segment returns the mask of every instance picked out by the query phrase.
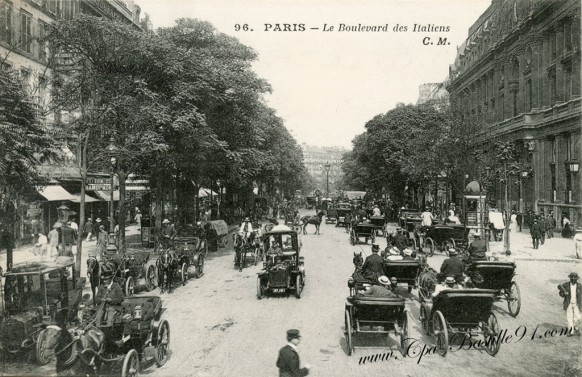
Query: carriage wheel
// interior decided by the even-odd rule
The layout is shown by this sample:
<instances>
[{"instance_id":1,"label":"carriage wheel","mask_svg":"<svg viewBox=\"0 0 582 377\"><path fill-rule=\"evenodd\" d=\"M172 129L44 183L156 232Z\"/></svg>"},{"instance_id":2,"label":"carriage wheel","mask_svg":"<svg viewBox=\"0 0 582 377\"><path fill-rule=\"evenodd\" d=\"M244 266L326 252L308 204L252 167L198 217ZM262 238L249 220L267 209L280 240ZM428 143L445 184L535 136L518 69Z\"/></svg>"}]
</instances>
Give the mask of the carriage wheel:
<instances>
[{"instance_id":1,"label":"carriage wheel","mask_svg":"<svg viewBox=\"0 0 582 377\"><path fill-rule=\"evenodd\" d=\"M156 286L156 273L154 265L150 265L147 269L145 280L146 290L149 291L153 290Z\"/></svg>"},{"instance_id":2,"label":"carriage wheel","mask_svg":"<svg viewBox=\"0 0 582 377\"><path fill-rule=\"evenodd\" d=\"M410 316L408 310L405 310L404 315L404 322L402 326L402 332L400 336L401 350L402 356L406 357L407 352L406 352L409 346L410 340L409 341L410 327Z\"/></svg>"},{"instance_id":3,"label":"carriage wheel","mask_svg":"<svg viewBox=\"0 0 582 377\"><path fill-rule=\"evenodd\" d=\"M259 276L257 279L257 297L259 300L262 299L264 291L263 287L261 283L261 279Z\"/></svg>"},{"instance_id":4,"label":"carriage wheel","mask_svg":"<svg viewBox=\"0 0 582 377\"><path fill-rule=\"evenodd\" d=\"M448 240L448 243L451 247L456 248L457 244L456 246L456 242L455 240L451 238L451 239ZM447 249L448 251L448 248Z\"/></svg>"},{"instance_id":5,"label":"carriage wheel","mask_svg":"<svg viewBox=\"0 0 582 377\"><path fill-rule=\"evenodd\" d=\"M201 255L199 260L198 263L195 267L195 276L197 279L201 277L202 277L204 268L204 259Z\"/></svg>"},{"instance_id":6,"label":"carriage wheel","mask_svg":"<svg viewBox=\"0 0 582 377\"><path fill-rule=\"evenodd\" d=\"M437 351L441 356L445 356L448 350L449 346L448 331L446 322L442 313L438 309L433 316L433 332L436 338L437 342Z\"/></svg>"},{"instance_id":7,"label":"carriage wheel","mask_svg":"<svg viewBox=\"0 0 582 377\"><path fill-rule=\"evenodd\" d=\"M497 336L501 333L499 326L496 316L492 313L489 313L487 324L484 324L485 327L483 332L485 339L485 345L486 351L489 355L494 356L496 355L500 348L500 344L497 340Z\"/></svg>"},{"instance_id":8,"label":"carriage wheel","mask_svg":"<svg viewBox=\"0 0 582 377\"><path fill-rule=\"evenodd\" d=\"M181 264L180 274L181 280L182 285L185 285L187 283L189 276L189 271L188 264L185 262Z\"/></svg>"},{"instance_id":9,"label":"carriage wheel","mask_svg":"<svg viewBox=\"0 0 582 377\"><path fill-rule=\"evenodd\" d=\"M345 314L345 328L347 344L347 350L348 356L351 356L354 351L352 340L352 334L351 317L350 312L346 307Z\"/></svg>"},{"instance_id":10,"label":"carriage wheel","mask_svg":"<svg viewBox=\"0 0 582 377\"><path fill-rule=\"evenodd\" d=\"M164 365L168 359L168 352L170 340L170 329L168 321L164 319L159 325L157 329L157 334L155 346L156 348L154 356L155 362L158 368Z\"/></svg>"},{"instance_id":11,"label":"carriage wheel","mask_svg":"<svg viewBox=\"0 0 582 377\"><path fill-rule=\"evenodd\" d=\"M426 238L425 241L425 246L423 246L427 249L426 252L429 257L434 255L435 247L434 241L430 238Z\"/></svg>"},{"instance_id":12,"label":"carriage wheel","mask_svg":"<svg viewBox=\"0 0 582 377\"><path fill-rule=\"evenodd\" d=\"M303 284L302 280L301 275L298 274L296 277L295 294L296 298L300 299L303 288Z\"/></svg>"},{"instance_id":13,"label":"carriage wheel","mask_svg":"<svg viewBox=\"0 0 582 377\"><path fill-rule=\"evenodd\" d=\"M130 297L134 295L135 287L135 282L132 276L128 276L125 282L125 292L126 297Z\"/></svg>"},{"instance_id":14,"label":"carriage wheel","mask_svg":"<svg viewBox=\"0 0 582 377\"><path fill-rule=\"evenodd\" d=\"M428 314L424 305L422 305L420 310L420 314L421 326L424 333L424 334L429 335L429 323L430 323L429 319Z\"/></svg>"},{"instance_id":15,"label":"carriage wheel","mask_svg":"<svg viewBox=\"0 0 582 377\"><path fill-rule=\"evenodd\" d=\"M46 352L48 350L47 349L44 345L48 331L44 328L38 335L36 342L36 347L35 352L36 358L40 365L44 365L50 362L51 360L50 354Z\"/></svg>"},{"instance_id":16,"label":"carriage wheel","mask_svg":"<svg viewBox=\"0 0 582 377\"><path fill-rule=\"evenodd\" d=\"M506 292L508 307L511 317L515 317L519 314L521 305L521 299L519 285L515 282L511 283L510 291Z\"/></svg>"},{"instance_id":17,"label":"carriage wheel","mask_svg":"<svg viewBox=\"0 0 582 377\"><path fill-rule=\"evenodd\" d=\"M121 376L124 377L137 376L139 373L139 360L137 352L135 349L131 349L126 355L124 359L122 371Z\"/></svg>"}]
</instances>

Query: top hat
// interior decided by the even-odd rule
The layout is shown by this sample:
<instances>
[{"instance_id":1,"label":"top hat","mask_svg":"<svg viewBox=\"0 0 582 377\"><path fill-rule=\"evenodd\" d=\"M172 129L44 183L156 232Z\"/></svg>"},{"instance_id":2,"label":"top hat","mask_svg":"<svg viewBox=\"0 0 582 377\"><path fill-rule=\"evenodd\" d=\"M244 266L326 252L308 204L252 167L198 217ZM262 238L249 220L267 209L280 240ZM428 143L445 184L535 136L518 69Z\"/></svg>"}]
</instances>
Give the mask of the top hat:
<instances>
[{"instance_id":1,"label":"top hat","mask_svg":"<svg viewBox=\"0 0 582 377\"><path fill-rule=\"evenodd\" d=\"M375 243L373 244L372 245L372 251L374 252L378 252L379 250L379 245Z\"/></svg>"},{"instance_id":2,"label":"top hat","mask_svg":"<svg viewBox=\"0 0 582 377\"><path fill-rule=\"evenodd\" d=\"M287 331L287 337L290 339L300 339L301 337L299 331L300 330L295 329L291 329Z\"/></svg>"}]
</instances>

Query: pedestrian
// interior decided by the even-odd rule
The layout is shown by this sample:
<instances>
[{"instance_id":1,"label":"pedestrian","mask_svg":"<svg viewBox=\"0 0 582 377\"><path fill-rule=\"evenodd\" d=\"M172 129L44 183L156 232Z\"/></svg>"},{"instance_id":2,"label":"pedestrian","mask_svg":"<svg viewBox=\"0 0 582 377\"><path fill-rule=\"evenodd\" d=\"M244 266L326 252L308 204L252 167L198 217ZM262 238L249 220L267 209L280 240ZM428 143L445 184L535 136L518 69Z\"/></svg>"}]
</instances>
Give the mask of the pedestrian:
<instances>
[{"instance_id":1,"label":"pedestrian","mask_svg":"<svg viewBox=\"0 0 582 377\"><path fill-rule=\"evenodd\" d=\"M548 213L547 216L545 223L546 227L546 235L548 239L554 238L553 237L553 229L555 226L555 221L550 213Z\"/></svg>"},{"instance_id":2,"label":"pedestrian","mask_svg":"<svg viewBox=\"0 0 582 377\"><path fill-rule=\"evenodd\" d=\"M533 246L534 250L539 248L539 241L541 237L542 232L539 224L537 218L534 218L533 223L530 228L530 233L532 238Z\"/></svg>"},{"instance_id":3,"label":"pedestrian","mask_svg":"<svg viewBox=\"0 0 582 377\"><path fill-rule=\"evenodd\" d=\"M105 227L104 225L100 225L100 227L99 231L97 235L96 248L97 246L97 254L98 260L100 260L107 249L108 239L107 232L105 231Z\"/></svg>"},{"instance_id":4,"label":"pedestrian","mask_svg":"<svg viewBox=\"0 0 582 377\"><path fill-rule=\"evenodd\" d=\"M38 241L39 233L41 233L41 226L38 220L36 219L32 219L31 222L31 230L32 244L35 245Z\"/></svg>"},{"instance_id":5,"label":"pedestrian","mask_svg":"<svg viewBox=\"0 0 582 377\"><path fill-rule=\"evenodd\" d=\"M577 282L579 277L576 272L572 272L568 276L570 280L558 286L560 296L564 298L563 303L563 308L566 312L566 316L568 325L568 337L573 335L572 331L575 331L576 335L580 336L580 330L578 326L581 316L580 312L582 309L582 284Z\"/></svg>"},{"instance_id":6,"label":"pedestrian","mask_svg":"<svg viewBox=\"0 0 582 377\"><path fill-rule=\"evenodd\" d=\"M277 362L276 364L279 369L279 377L297 377L308 376L310 367L308 363L304 368L300 368L300 363L299 356L297 352L297 348L301 337L298 329L291 329L287 331L287 345L280 349Z\"/></svg>"},{"instance_id":7,"label":"pedestrian","mask_svg":"<svg viewBox=\"0 0 582 377\"><path fill-rule=\"evenodd\" d=\"M86 240L87 242L92 241L93 231L93 223L91 219L92 218L88 218L85 223L84 228L83 237L86 237Z\"/></svg>"},{"instance_id":8,"label":"pedestrian","mask_svg":"<svg viewBox=\"0 0 582 377\"><path fill-rule=\"evenodd\" d=\"M522 232L523 223L524 219L524 216L522 212L520 212L517 214L517 218L518 228L519 232Z\"/></svg>"},{"instance_id":9,"label":"pedestrian","mask_svg":"<svg viewBox=\"0 0 582 377\"><path fill-rule=\"evenodd\" d=\"M62 235L62 247L63 247L61 256L73 257L72 247L75 242L75 232L70 226L68 221L67 224L63 226L61 231Z\"/></svg>"},{"instance_id":10,"label":"pedestrian","mask_svg":"<svg viewBox=\"0 0 582 377\"><path fill-rule=\"evenodd\" d=\"M74 218L68 223L70 223L70 227L75 231L75 237L76 239L79 231L79 227L75 220L75 218Z\"/></svg>"},{"instance_id":11,"label":"pedestrian","mask_svg":"<svg viewBox=\"0 0 582 377\"><path fill-rule=\"evenodd\" d=\"M138 228L138 230L141 230L141 223L142 215L140 210L138 209L136 209L135 221L136 221Z\"/></svg>"},{"instance_id":12,"label":"pedestrian","mask_svg":"<svg viewBox=\"0 0 582 377\"><path fill-rule=\"evenodd\" d=\"M101 228L102 222L101 218L98 217L95 221L93 225L93 237L98 238L99 233Z\"/></svg>"},{"instance_id":13,"label":"pedestrian","mask_svg":"<svg viewBox=\"0 0 582 377\"><path fill-rule=\"evenodd\" d=\"M562 226L562 230L561 234L563 238L568 238L572 237L572 232L570 228L570 221L567 214L565 213L563 213Z\"/></svg>"},{"instance_id":14,"label":"pedestrian","mask_svg":"<svg viewBox=\"0 0 582 377\"><path fill-rule=\"evenodd\" d=\"M517 232L518 228L517 219L517 215L515 211L513 211L511 212L510 223L510 231L513 232Z\"/></svg>"},{"instance_id":15,"label":"pedestrian","mask_svg":"<svg viewBox=\"0 0 582 377\"><path fill-rule=\"evenodd\" d=\"M578 259L582 259L582 227L577 227L575 230L575 234L574 238L575 246L576 258Z\"/></svg>"},{"instance_id":16,"label":"pedestrian","mask_svg":"<svg viewBox=\"0 0 582 377\"><path fill-rule=\"evenodd\" d=\"M542 246L545 242L546 228L546 223L544 215L544 213L542 212L539 217L538 223L541 234L540 235L540 243Z\"/></svg>"},{"instance_id":17,"label":"pedestrian","mask_svg":"<svg viewBox=\"0 0 582 377\"><path fill-rule=\"evenodd\" d=\"M53 225L53 229L49 232L48 237L48 254L49 258L55 258L59 255L59 251L58 247L59 243L59 233L57 229L57 224Z\"/></svg>"},{"instance_id":18,"label":"pedestrian","mask_svg":"<svg viewBox=\"0 0 582 377\"><path fill-rule=\"evenodd\" d=\"M48 243L48 238L41 231L38 235L38 238L36 243L33 248L33 253L37 256L41 256L44 258L46 256Z\"/></svg>"}]
</instances>

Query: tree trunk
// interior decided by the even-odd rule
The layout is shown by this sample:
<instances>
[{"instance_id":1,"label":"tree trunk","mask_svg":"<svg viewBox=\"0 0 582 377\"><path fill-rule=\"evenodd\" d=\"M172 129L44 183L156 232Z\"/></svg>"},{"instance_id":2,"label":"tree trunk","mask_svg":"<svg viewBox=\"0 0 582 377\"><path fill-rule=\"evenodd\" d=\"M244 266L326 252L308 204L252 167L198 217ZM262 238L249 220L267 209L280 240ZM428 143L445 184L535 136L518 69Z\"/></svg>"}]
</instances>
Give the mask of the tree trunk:
<instances>
[{"instance_id":1,"label":"tree trunk","mask_svg":"<svg viewBox=\"0 0 582 377\"><path fill-rule=\"evenodd\" d=\"M80 144L81 149L80 153L81 161L80 174L81 172L81 198L80 203L79 224L79 228L77 238L77 251L75 263L75 272L78 278L80 277L81 271L82 248L83 234L85 223L85 190L87 178L87 149L89 137L88 132L87 134Z\"/></svg>"},{"instance_id":2,"label":"tree trunk","mask_svg":"<svg viewBox=\"0 0 582 377\"><path fill-rule=\"evenodd\" d=\"M118 250L123 254L126 250L125 228L126 220L126 212L125 201L126 185L127 173L120 170L118 173L119 181L119 217L118 219L119 233Z\"/></svg>"}]
</instances>

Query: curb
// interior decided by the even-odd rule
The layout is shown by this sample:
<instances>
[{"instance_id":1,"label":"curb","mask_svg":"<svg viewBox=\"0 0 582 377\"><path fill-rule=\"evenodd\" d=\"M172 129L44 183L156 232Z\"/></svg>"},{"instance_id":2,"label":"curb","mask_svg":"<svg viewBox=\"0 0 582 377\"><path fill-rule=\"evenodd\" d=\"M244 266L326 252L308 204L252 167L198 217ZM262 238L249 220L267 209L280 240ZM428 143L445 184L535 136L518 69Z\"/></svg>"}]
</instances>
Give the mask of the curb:
<instances>
[{"instance_id":1,"label":"curb","mask_svg":"<svg viewBox=\"0 0 582 377\"><path fill-rule=\"evenodd\" d=\"M514 260L527 261L546 262L553 262L570 263L574 263L579 264L577 263L582 263L582 260L574 259L570 260L560 259L547 259L539 258L541 259L535 258L513 258Z\"/></svg>"}]
</instances>

